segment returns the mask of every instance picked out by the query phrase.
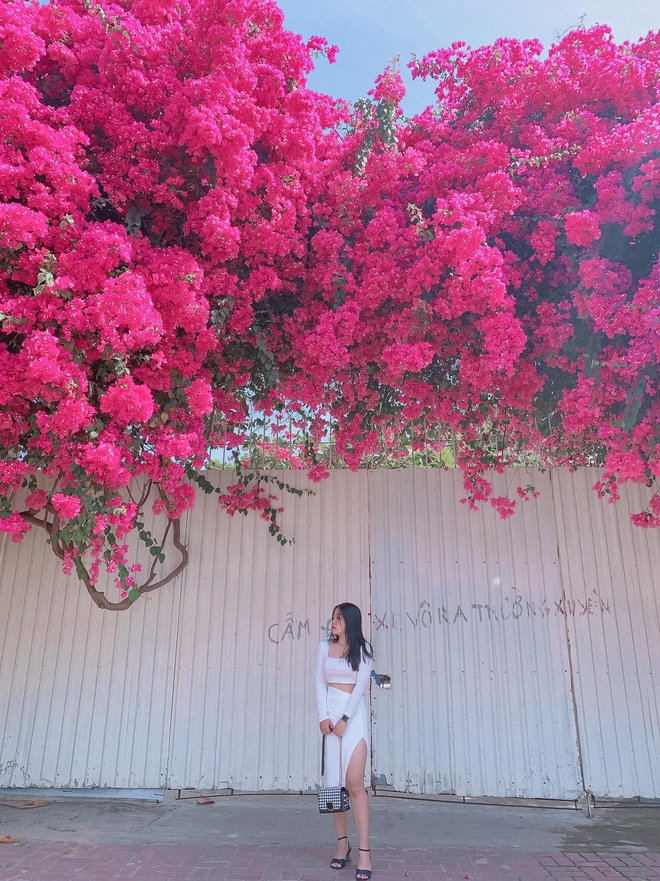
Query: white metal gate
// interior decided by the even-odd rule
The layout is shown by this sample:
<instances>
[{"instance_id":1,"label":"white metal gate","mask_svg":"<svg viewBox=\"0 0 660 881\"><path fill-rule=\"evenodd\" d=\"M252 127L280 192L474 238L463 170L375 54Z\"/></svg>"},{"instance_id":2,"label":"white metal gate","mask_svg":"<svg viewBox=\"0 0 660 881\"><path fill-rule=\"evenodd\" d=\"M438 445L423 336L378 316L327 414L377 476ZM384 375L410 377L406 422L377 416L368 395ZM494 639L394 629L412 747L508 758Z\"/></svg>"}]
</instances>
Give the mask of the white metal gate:
<instances>
[{"instance_id":1,"label":"white metal gate","mask_svg":"<svg viewBox=\"0 0 660 881\"><path fill-rule=\"evenodd\" d=\"M318 642L324 635L334 603L348 598L369 612L367 501L367 475L338 472L314 496L286 497L284 534L295 537L295 544L284 548L271 539L259 517L228 518L212 495L200 498L195 512L198 526L189 536L191 562L184 576L176 681L174 691L168 783L170 788L303 791L315 788L320 774L314 687L314 672ZM307 486L304 473L295 472L285 475L291 485Z\"/></svg>"},{"instance_id":2,"label":"white metal gate","mask_svg":"<svg viewBox=\"0 0 660 881\"><path fill-rule=\"evenodd\" d=\"M372 688L373 761L375 781L409 793L575 799L582 791L571 691L565 622L557 607L562 597L553 524L551 492L547 475L534 477L541 491L540 504L528 505L506 523L488 506L475 515L458 502L463 492L459 473L432 472L370 474L371 559L374 645L377 671L391 675L391 689Z\"/></svg>"},{"instance_id":3,"label":"white metal gate","mask_svg":"<svg viewBox=\"0 0 660 881\"><path fill-rule=\"evenodd\" d=\"M97 611L74 576L67 578L37 532L18 545L3 541L0 562L0 786L159 788L313 789L319 779L313 689L314 656L333 604L346 599L358 602L370 624L378 672L392 677L389 691L373 686L373 768L376 781L412 793L573 798L587 790L599 796L660 796L660 533L631 527L630 512L645 508L650 490L627 485L617 506L598 500L590 488L599 475L592 469L555 469L550 475L513 469L495 477L497 494L533 482L542 494L504 523L488 505L475 514L460 506L461 478L454 470L336 471L307 498L286 497L283 530L297 541L284 549L271 540L257 516L229 518L203 493L183 524L192 562L177 582L140 600L131 611L117 615ZM291 484L307 486L303 472L280 473ZM209 479L230 482L231 474L209 474Z\"/></svg>"}]
</instances>

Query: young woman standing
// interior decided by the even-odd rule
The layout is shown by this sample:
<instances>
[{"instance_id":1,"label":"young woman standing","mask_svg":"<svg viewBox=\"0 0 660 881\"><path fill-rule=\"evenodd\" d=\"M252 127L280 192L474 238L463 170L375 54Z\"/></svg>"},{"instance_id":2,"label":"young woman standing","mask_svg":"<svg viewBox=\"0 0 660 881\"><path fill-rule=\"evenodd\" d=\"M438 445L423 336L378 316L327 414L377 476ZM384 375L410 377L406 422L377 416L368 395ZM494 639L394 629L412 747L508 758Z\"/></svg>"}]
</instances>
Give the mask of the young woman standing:
<instances>
[{"instance_id":1,"label":"young woman standing","mask_svg":"<svg viewBox=\"0 0 660 881\"><path fill-rule=\"evenodd\" d=\"M369 740L369 712L364 696L368 686L372 667L372 650L362 634L362 616L359 608L351 603L341 603L334 608L332 616L331 637L320 642L316 668L316 696L320 731L326 738L325 770L327 786L340 786L340 739L341 743L342 777L349 794L358 838L358 865L355 875L357 881L369 881L372 875L369 842L369 800L364 784L364 779ZM343 869L350 859L351 851L347 833L347 813L332 814L338 839L335 856L330 864L333 869Z\"/></svg>"}]
</instances>

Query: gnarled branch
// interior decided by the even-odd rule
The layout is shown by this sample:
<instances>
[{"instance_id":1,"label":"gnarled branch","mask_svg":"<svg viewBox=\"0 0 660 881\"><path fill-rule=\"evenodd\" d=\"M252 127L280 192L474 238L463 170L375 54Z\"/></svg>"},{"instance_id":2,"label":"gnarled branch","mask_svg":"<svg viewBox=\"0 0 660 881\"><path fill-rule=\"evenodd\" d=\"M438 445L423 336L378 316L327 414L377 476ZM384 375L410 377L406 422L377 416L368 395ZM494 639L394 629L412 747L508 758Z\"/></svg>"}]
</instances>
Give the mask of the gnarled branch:
<instances>
[{"instance_id":1,"label":"gnarled branch","mask_svg":"<svg viewBox=\"0 0 660 881\"><path fill-rule=\"evenodd\" d=\"M162 545L163 547L171 528L172 532L172 543L181 556L178 565L165 576L153 584L157 562L155 558L151 566L148 579L141 585L137 585L136 589L140 595L159 589L175 579L185 568L190 560L187 548L181 540L181 529L180 518L169 520L163 536ZM102 591L97 590L92 581L88 569L78 556L76 569L92 600L99 609L110 611L124 611L131 607L136 600L127 596L116 602L111 601ZM44 529L48 535L54 553L62 561L66 553L73 553L74 547L57 539L59 519L55 512L53 520L48 520L48 510L42 519L30 511L25 511L20 514L27 523ZM143 495L143 501L147 498Z\"/></svg>"}]
</instances>

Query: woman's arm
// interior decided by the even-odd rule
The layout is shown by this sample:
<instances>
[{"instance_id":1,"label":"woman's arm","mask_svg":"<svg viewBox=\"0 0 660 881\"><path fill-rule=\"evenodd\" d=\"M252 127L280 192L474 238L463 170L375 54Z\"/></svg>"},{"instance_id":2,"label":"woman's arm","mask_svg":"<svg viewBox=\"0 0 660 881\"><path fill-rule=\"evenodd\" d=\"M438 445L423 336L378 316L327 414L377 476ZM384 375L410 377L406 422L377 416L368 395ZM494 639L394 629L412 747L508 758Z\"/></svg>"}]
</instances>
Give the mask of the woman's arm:
<instances>
[{"instance_id":1,"label":"woman's arm","mask_svg":"<svg viewBox=\"0 0 660 881\"><path fill-rule=\"evenodd\" d=\"M350 720L356 713L361 700L368 686L372 668L372 659L363 657L358 668L356 683L347 703L345 709L345 714Z\"/></svg>"},{"instance_id":2,"label":"woman's arm","mask_svg":"<svg viewBox=\"0 0 660 881\"><path fill-rule=\"evenodd\" d=\"M318 646L317 660L315 674L316 698L319 723L330 718L327 707L327 684L323 670L325 654L323 641Z\"/></svg>"}]
</instances>

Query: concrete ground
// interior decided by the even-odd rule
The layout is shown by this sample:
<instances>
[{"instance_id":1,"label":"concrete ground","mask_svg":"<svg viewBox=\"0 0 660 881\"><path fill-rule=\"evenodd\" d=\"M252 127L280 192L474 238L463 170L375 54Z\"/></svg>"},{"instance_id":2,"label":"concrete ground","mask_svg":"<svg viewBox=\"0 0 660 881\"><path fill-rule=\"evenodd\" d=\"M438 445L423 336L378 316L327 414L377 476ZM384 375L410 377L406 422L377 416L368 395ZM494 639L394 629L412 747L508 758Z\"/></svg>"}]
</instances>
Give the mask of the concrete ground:
<instances>
[{"instance_id":1,"label":"concrete ground","mask_svg":"<svg viewBox=\"0 0 660 881\"><path fill-rule=\"evenodd\" d=\"M194 799L160 803L88 798L54 798L47 806L18 810L2 803L26 795L0 795L0 833L18 844L0 844L0 881L15 879L109 881L128 878L179 881L307 881L335 878L328 866L334 848L332 819L318 814L314 795L264 795L216 797L214 805L198 805ZM473 881L539 881L543 879L660 879L660 808L599 808L591 820L581 811L439 803L378 796L372 799L372 845L375 881L398 878L419 881L466 879ZM335 881L354 878L355 860ZM348 834L356 841L351 821Z\"/></svg>"}]
</instances>

